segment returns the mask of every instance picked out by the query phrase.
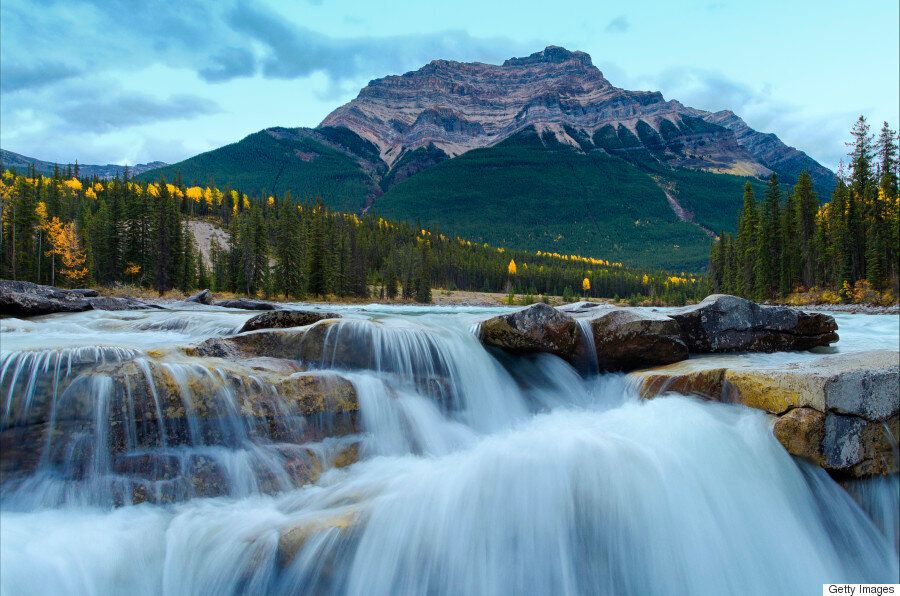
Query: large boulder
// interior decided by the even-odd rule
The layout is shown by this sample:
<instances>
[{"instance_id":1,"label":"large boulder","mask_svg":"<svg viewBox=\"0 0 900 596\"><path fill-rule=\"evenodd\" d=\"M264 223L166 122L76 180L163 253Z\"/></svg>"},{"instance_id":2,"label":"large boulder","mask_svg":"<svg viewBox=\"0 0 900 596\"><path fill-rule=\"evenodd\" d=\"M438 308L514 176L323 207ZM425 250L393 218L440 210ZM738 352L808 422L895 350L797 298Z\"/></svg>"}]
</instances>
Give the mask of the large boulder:
<instances>
[{"instance_id":1,"label":"large boulder","mask_svg":"<svg viewBox=\"0 0 900 596\"><path fill-rule=\"evenodd\" d=\"M250 319L241 327L240 332L253 331L262 329L285 328L305 326L315 323L321 320L341 318L341 314L307 310L275 310L254 316Z\"/></svg>"},{"instance_id":2,"label":"large boulder","mask_svg":"<svg viewBox=\"0 0 900 596\"><path fill-rule=\"evenodd\" d=\"M101 297L96 291L83 289L68 290L22 281L0 280L0 316L28 317L67 312L81 312L89 310L141 310L161 307L157 305L145 303L131 298Z\"/></svg>"},{"instance_id":3,"label":"large boulder","mask_svg":"<svg viewBox=\"0 0 900 596\"><path fill-rule=\"evenodd\" d=\"M577 323L572 317L543 303L538 303L510 314L494 317L483 322L480 327L481 341L486 345L500 348L508 352L517 354L548 353L572 360L578 346L579 330Z\"/></svg>"},{"instance_id":4,"label":"large boulder","mask_svg":"<svg viewBox=\"0 0 900 596\"><path fill-rule=\"evenodd\" d=\"M686 359L688 355L688 348L680 338L680 329L678 323L670 317L649 311L640 311L632 309L615 309L589 321L594 342L599 371L620 371L672 363Z\"/></svg>"},{"instance_id":5,"label":"large boulder","mask_svg":"<svg viewBox=\"0 0 900 596\"><path fill-rule=\"evenodd\" d=\"M762 410L774 416L774 434L785 448L794 455L808 459L840 476L856 476L897 473L899 464L893 438L899 436L900 414L900 355L891 349L831 355L808 361L775 366L751 367L736 359L730 364L712 361L707 367L700 361L691 361L635 373L642 395L649 398L669 392L698 395L710 399L740 404Z\"/></svg>"},{"instance_id":6,"label":"large boulder","mask_svg":"<svg viewBox=\"0 0 900 596\"><path fill-rule=\"evenodd\" d=\"M838 340L837 325L833 317L822 313L808 313L792 308L780 306L763 306L739 297L718 294L709 296L698 304L678 309L670 315L680 325L682 338L691 353L750 351L769 352L795 350L806 350L820 346L826 346Z\"/></svg>"}]
</instances>

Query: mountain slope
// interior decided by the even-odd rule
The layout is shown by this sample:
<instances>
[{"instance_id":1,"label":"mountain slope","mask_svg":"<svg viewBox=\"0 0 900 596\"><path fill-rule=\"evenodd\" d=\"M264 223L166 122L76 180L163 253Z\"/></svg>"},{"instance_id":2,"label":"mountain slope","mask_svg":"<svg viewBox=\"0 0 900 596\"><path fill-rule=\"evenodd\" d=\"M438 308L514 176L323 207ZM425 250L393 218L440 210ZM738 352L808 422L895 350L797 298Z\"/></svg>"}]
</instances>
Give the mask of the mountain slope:
<instances>
[{"instance_id":1,"label":"mountain slope","mask_svg":"<svg viewBox=\"0 0 900 596\"><path fill-rule=\"evenodd\" d=\"M57 164L22 155L11 151L0 149L0 163L3 169L11 168L23 173L27 171L30 165L34 165L37 172L48 176L52 175ZM79 164L79 175L89 177L97 176L102 179L109 179L123 175L125 166L110 164L105 165ZM143 164L136 164L127 168L132 175L137 175L149 170L165 166L165 162L156 161ZM59 164L60 170L64 170L70 165L74 168L74 164Z\"/></svg>"},{"instance_id":2,"label":"mountain slope","mask_svg":"<svg viewBox=\"0 0 900 596\"><path fill-rule=\"evenodd\" d=\"M144 174L139 178L147 180L162 178L171 180L180 175L186 184L233 186L245 192L266 195L290 192L297 199L323 198L332 208L348 211L356 211L382 193L377 181L387 168L377 158L377 149L348 129L322 128L314 130L302 129L271 128L250 135L240 141Z\"/></svg>"},{"instance_id":3,"label":"mountain slope","mask_svg":"<svg viewBox=\"0 0 900 596\"><path fill-rule=\"evenodd\" d=\"M396 185L375 203L374 210L385 217L413 220L441 227L445 232L480 241L534 250L592 255L601 258L656 267L696 270L704 266L708 255L709 237L696 226L680 221L668 205L664 192L651 176L631 163L597 150L586 154L558 141L551 133L540 136L532 126L492 147L477 149L443 162Z\"/></svg>"}]
</instances>

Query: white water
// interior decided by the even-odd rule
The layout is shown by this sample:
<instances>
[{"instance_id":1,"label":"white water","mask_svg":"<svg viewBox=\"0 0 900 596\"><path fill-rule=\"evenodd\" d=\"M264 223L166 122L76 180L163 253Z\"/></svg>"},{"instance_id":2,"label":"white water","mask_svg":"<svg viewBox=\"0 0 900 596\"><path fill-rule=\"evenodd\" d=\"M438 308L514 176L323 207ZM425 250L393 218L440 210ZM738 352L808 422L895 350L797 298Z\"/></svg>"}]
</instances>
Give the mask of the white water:
<instances>
[{"instance_id":1,"label":"white water","mask_svg":"<svg viewBox=\"0 0 900 596\"><path fill-rule=\"evenodd\" d=\"M244 593L430 594L817 594L823 582L898 582L898 479L860 480L849 487L857 502L822 471L788 456L772 435L765 415L745 408L678 397L641 402L621 375L583 377L556 357L516 358L485 352L470 329L494 310L403 307L342 307L347 319L328 334L334 356L342 342L358 342L373 355L369 366L342 371L358 389L364 438L361 462L345 469L329 468L315 484L297 488L284 478L265 491L257 480L260 466L279 478L273 452L285 439L240 418L241 390L215 380L226 373L180 354L173 348L236 329L253 313L198 308L184 312L82 313L26 321L1 320L0 387L5 422L24 419L43 402L65 401L51 393L80 372L78 362L134 360L142 367L163 366L178 380L186 409L195 405L197 391L214 391L223 427L183 429L181 444L160 431L144 449L186 457L203 453L227 468L228 494L213 499L184 494L172 504L113 507L113 499L89 498L113 489L104 450L93 449L90 470L61 482L57 468L4 496L0 507L0 594L221 594ZM841 342L827 352L898 347L898 320L890 316L839 315ZM296 527L307 528L305 540L286 559L278 550L279 536ZM821 355L790 353L747 357L758 363L792 361ZM92 397L109 396L104 376L90 373ZM324 369L344 367L336 356L310 365ZM164 420L163 407L146 406L152 420ZM333 450L333 440L313 441L312 449ZM442 379L435 387L412 381L413 377ZM95 446L107 439L97 431L84 440ZM132 442L144 432L136 423L128 437Z\"/></svg>"}]
</instances>

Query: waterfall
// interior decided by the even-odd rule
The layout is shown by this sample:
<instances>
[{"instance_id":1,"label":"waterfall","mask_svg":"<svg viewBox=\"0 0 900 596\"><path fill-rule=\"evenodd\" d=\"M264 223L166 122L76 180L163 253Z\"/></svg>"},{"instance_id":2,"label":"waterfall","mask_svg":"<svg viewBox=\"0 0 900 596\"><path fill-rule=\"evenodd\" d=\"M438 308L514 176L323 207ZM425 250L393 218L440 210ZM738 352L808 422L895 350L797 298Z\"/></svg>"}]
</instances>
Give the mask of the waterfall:
<instances>
[{"instance_id":1,"label":"waterfall","mask_svg":"<svg viewBox=\"0 0 900 596\"><path fill-rule=\"evenodd\" d=\"M578 370L554 356L512 356L483 348L472 329L484 312L369 307L307 328L296 361L232 360L194 357L179 347L238 328L246 313L82 313L6 325L13 349L0 352L2 471L0 501L0 594L297 594L697 594L816 593L824 582L898 582L898 477L857 480L840 485L821 469L790 457L773 436L767 416L758 410L678 396L645 401L628 377ZM90 327L89 344L111 329L127 328L128 344L117 349L74 345ZM581 323L587 351L592 339L588 325ZM198 323L185 319L196 314L209 317Z\"/></svg>"}]
</instances>

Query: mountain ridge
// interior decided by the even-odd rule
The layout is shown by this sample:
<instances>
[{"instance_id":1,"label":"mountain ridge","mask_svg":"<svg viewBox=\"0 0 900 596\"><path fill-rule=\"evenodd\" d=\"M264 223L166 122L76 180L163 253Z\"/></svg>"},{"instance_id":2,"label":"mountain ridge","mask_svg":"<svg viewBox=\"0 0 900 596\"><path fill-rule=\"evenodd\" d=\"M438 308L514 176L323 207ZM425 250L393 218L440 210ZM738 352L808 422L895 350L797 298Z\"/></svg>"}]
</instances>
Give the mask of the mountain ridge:
<instances>
[{"instance_id":1,"label":"mountain ridge","mask_svg":"<svg viewBox=\"0 0 900 596\"><path fill-rule=\"evenodd\" d=\"M60 164L31 157L0 148L0 162L3 168L12 168L24 170L33 164L38 172L45 175L51 175L57 166L62 170L69 166L74 167L75 163ZM82 164L78 164L80 174L89 177L97 176L102 179L110 179L123 174L126 166L115 164ZM167 166L167 163L160 161L151 162L127 166L131 175L138 175L147 171Z\"/></svg>"}]
</instances>

